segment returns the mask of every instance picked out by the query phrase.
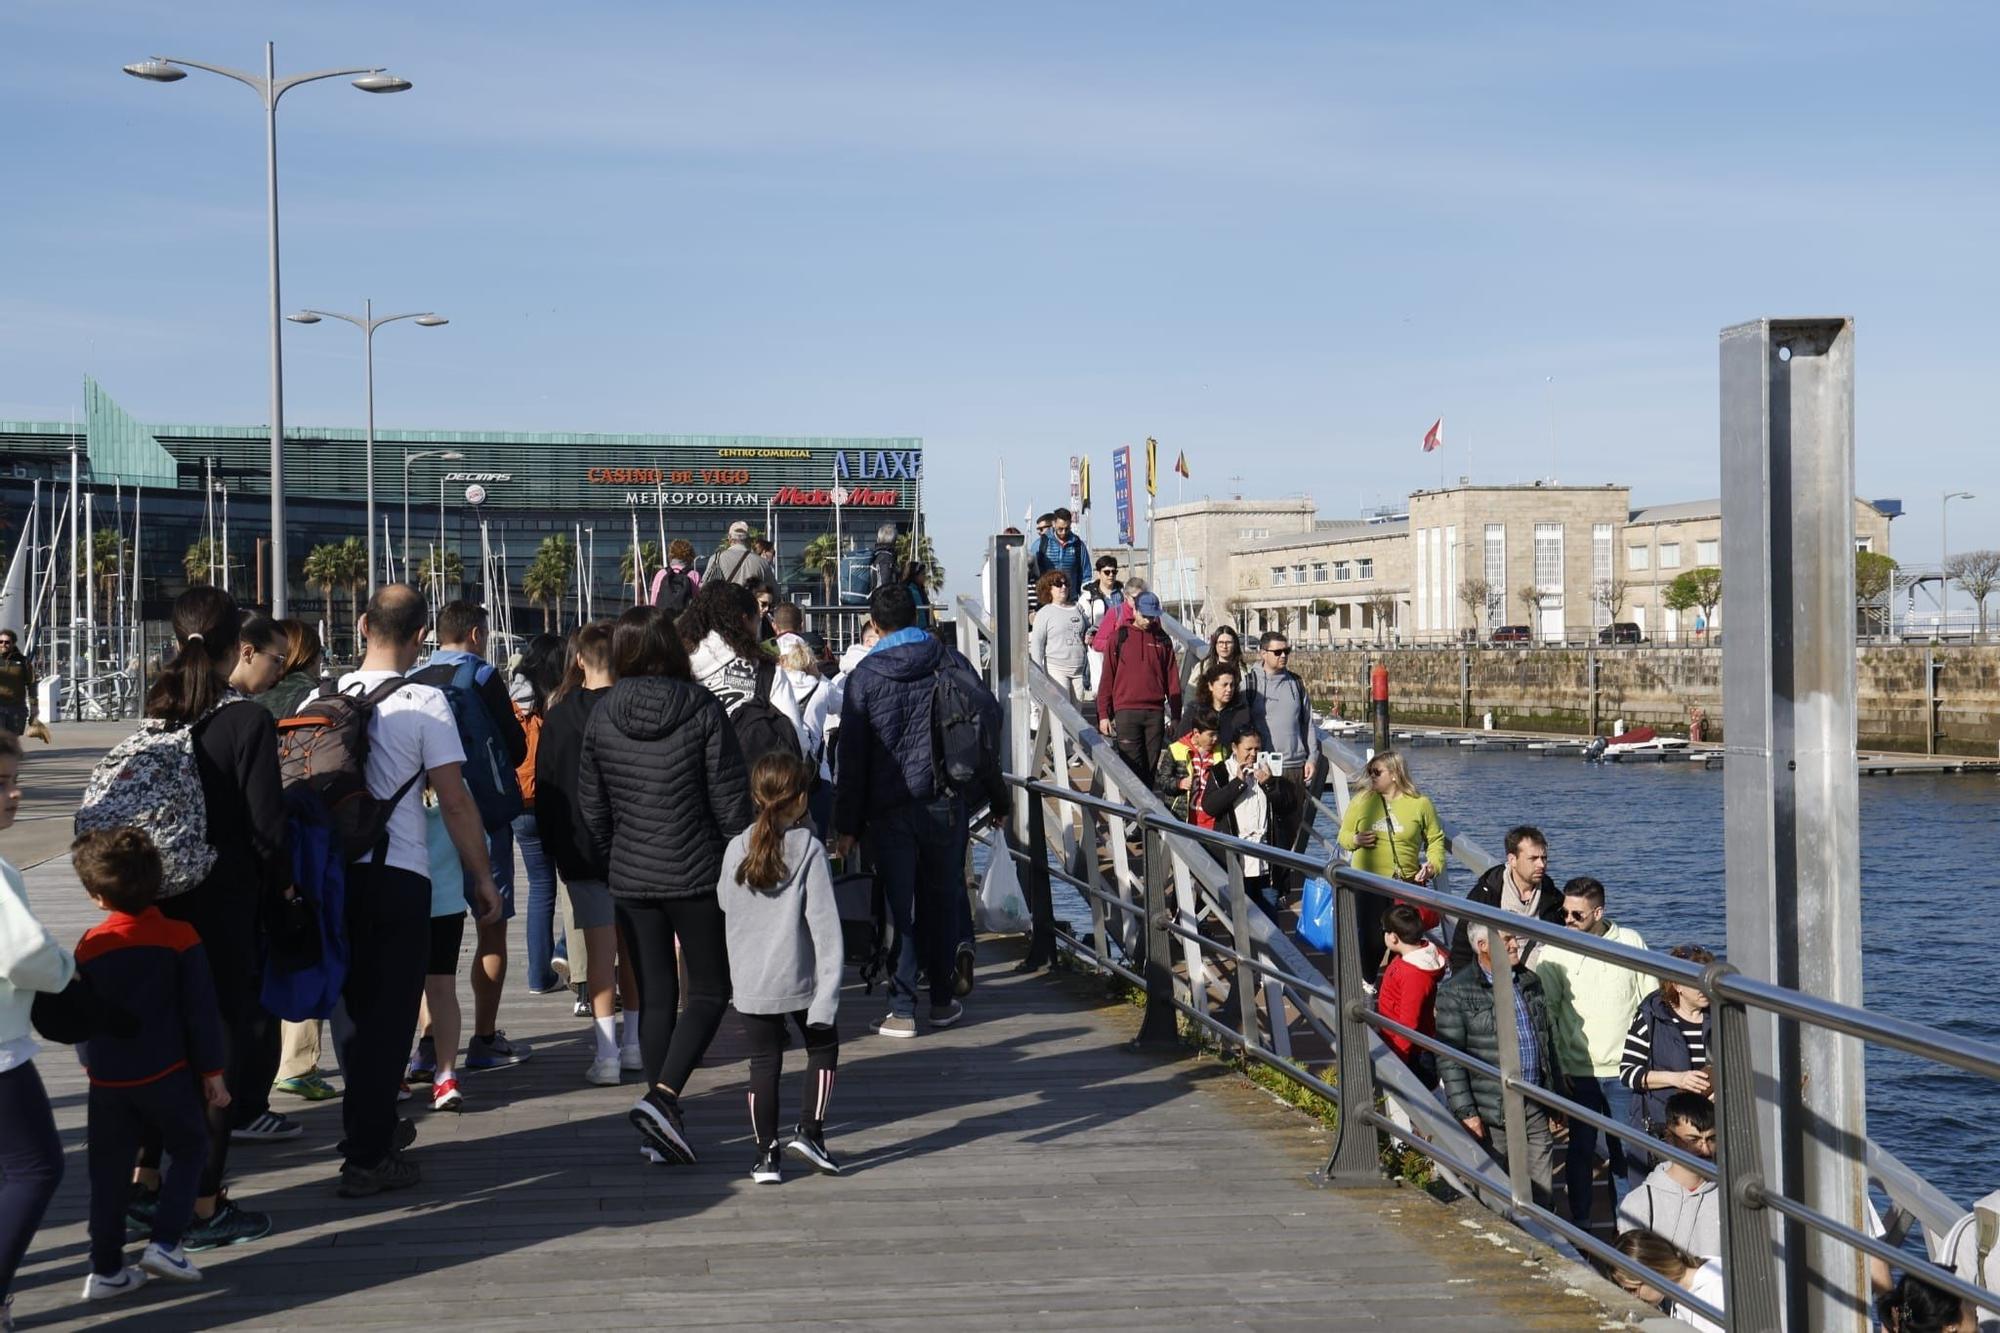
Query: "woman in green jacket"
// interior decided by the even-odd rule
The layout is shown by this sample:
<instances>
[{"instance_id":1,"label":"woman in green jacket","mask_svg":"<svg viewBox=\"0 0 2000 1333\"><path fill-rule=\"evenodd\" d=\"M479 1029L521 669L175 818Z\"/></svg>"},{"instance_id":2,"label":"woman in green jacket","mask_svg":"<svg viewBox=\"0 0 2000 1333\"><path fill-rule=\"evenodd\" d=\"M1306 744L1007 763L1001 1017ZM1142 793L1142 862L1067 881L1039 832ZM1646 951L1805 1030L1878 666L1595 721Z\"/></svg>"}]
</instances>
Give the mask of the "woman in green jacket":
<instances>
[{"instance_id":1,"label":"woman in green jacket","mask_svg":"<svg viewBox=\"0 0 2000 1333\"><path fill-rule=\"evenodd\" d=\"M1445 838L1432 801L1417 790L1399 753L1383 750L1370 760L1366 769L1366 789L1351 796L1337 840L1355 869L1419 885L1429 885L1443 870L1446 854ZM1381 951L1374 944L1383 936L1380 919L1390 900L1373 894L1363 894L1357 899L1358 937L1361 942L1365 979L1371 987L1376 984L1382 963Z\"/></svg>"}]
</instances>

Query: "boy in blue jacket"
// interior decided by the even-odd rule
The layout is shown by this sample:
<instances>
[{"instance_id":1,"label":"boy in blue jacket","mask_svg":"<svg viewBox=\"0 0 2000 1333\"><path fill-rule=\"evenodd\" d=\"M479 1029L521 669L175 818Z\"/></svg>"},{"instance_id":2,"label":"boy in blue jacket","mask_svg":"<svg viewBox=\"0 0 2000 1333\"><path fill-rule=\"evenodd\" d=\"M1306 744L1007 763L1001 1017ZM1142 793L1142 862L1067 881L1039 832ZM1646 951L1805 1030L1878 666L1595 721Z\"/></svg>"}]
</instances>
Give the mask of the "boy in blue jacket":
<instances>
[{"instance_id":1,"label":"boy in blue jacket","mask_svg":"<svg viewBox=\"0 0 2000 1333\"><path fill-rule=\"evenodd\" d=\"M101 1301L138 1289L149 1275L177 1282L196 1282L202 1275L181 1247L191 1217L208 1146L204 1104L226 1107L224 1039L213 984L200 938L190 925L165 917L154 905L162 879L158 853L146 832L130 827L86 833L72 845L73 867L89 896L109 915L81 938L74 953L78 967L102 999L138 1017L134 1035L93 1034L78 1050L88 1076L88 1164L91 1187L91 1270L82 1295ZM157 1136L168 1158L151 1224L151 1238L136 1268L123 1262L134 1155L147 1131Z\"/></svg>"}]
</instances>

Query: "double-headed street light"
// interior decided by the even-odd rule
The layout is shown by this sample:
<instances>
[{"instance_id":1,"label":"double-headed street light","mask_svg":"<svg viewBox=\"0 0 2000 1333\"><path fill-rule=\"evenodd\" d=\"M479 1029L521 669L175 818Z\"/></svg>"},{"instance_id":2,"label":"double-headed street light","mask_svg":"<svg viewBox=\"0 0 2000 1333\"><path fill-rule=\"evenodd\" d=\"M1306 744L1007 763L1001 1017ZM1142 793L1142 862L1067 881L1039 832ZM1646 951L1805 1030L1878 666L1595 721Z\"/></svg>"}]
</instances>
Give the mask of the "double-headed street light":
<instances>
[{"instance_id":1,"label":"double-headed street light","mask_svg":"<svg viewBox=\"0 0 2000 1333\"><path fill-rule=\"evenodd\" d=\"M403 582L415 583L409 568L410 556L410 466L416 460L429 457L436 457L443 461L461 460L466 456L457 450L443 450L411 451L406 449L404 453L403 478L403 531L402 535L403 559Z\"/></svg>"},{"instance_id":2,"label":"double-headed street light","mask_svg":"<svg viewBox=\"0 0 2000 1333\"><path fill-rule=\"evenodd\" d=\"M414 312L376 318L372 316L372 299L364 299L364 312L361 316L311 309L303 310L288 317L291 321L302 324L316 324L326 317L341 320L355 326L363 332L367 407L366 416L365 470L368 577L368 586L371 596L376 589L378 570L375 513L375 487L373 457L375 441L372 340L375 330L383 325L403 320L414 320L419 326L430 327L444 326L449 320L432 312Z\"/></svg>"},{"instance_id":3,"label":"double-headed street light","mask_svg":"<svg viewBox=\"0 0 2000 1333\"><path fill-rule=\"evenodd\" d=\"M273 564L272 615L282 619L287 612L286 534L284 516L283 411L276 140L276 109L281 96L295 86L330 78L353 76L352 85L361 91L380 94L406 91L412 84L378 67L340 68L278 78L274 68L274 43L266 42L265 72L261 75L191 60L157 56L122 67L132 76L163 84L185 79L187 69L199 69L238 81L258 93L265 109L266 139L271 425L270 491L271 501L271 557Z\"/></svg>"}]
</instances>

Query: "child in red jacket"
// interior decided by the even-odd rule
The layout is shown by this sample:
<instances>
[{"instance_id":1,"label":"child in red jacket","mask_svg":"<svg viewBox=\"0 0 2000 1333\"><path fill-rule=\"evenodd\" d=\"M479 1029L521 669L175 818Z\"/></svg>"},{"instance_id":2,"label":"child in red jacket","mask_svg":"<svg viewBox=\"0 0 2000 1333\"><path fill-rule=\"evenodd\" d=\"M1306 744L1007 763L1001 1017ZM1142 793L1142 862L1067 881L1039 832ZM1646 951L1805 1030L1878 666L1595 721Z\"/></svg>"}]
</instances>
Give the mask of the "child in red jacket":
<instances>
[{"instance_id":1,"label":"child in red jacket","mask_svg":"<svg viewBox=\"0 0 2000 1333\"><path fill-rule=\"evenodd\" d=\"M1422 919L1414 907L1398 901L1385 910L1382 917L1384 946L1395 955L1382 973L1376 1006L1380 1014L1426 1036L1436 1036L1435 1002L1445 963L1443 953L1424 936ZM1431 1086L1435 1081L1435 1056L1398 1033L1383 1032L1384 1041Z\"/></svg>"}]
</instances>

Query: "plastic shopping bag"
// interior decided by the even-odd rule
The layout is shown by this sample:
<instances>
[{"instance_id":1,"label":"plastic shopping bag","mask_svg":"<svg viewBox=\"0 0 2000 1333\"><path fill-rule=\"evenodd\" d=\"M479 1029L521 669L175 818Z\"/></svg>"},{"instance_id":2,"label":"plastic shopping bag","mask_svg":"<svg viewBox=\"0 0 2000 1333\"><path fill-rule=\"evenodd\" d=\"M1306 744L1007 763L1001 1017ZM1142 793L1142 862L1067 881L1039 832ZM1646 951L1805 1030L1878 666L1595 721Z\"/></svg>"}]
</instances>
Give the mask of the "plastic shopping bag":
<instances>
[{"instance_id":1,"label":"plastic shopping bag","mask_svg":"<svg viewBox=\"0 0 2000 1333\"><path fill-rule=\"evenodd\" d=\"M1006 847L1004 838L996 833L992 855L981 883L978 899L979 928L984 932L1007 934L1027 934L1032 928L1032 917L1019 882L1014 862Z\"/></svg>"},{"instance_id":2,"label":"plastic shopping bag","mask_svg":"<svg viewBox=\"0 0 2000 1333\"><path fill-rule=\"evenodd\" d=\"M1298 935L1318 950L1330 952L1333 947L1333 912L1334 894L1327 880L1319 878L1307 878L1304 883L1298 923Z\"/></svg>"}]
</instances>

